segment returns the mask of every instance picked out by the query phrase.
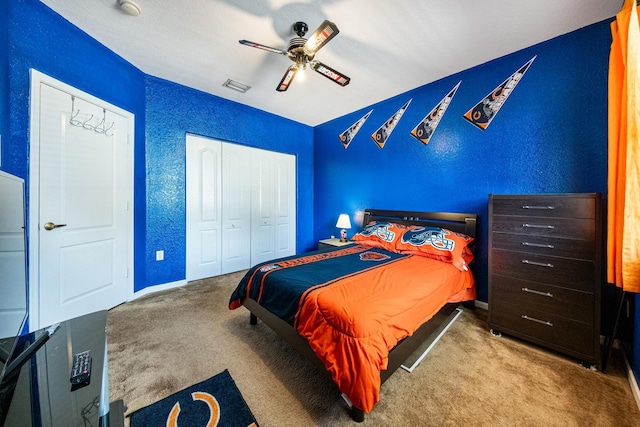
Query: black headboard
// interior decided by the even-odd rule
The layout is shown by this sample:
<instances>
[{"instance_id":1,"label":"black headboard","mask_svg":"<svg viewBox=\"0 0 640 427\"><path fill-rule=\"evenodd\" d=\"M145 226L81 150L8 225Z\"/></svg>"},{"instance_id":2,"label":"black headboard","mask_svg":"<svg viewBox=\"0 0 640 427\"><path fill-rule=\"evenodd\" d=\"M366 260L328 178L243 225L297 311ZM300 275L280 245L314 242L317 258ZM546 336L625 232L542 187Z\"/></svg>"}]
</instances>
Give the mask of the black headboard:
<instances>
[{"instance_id":1,"label":"black headboard","mask_svg":"<svg viewBox=\"0 0 640 427\"><path fill-rule=\"evenodd\" d=\"M475 238L476 234L477 215L464 213L432 212L422 212L391 210L368 209L364 211L363 225L367 224L371 221L384 221L407 225L423 225L439 227L462 233Z\"/></svg>"}]
</instances>

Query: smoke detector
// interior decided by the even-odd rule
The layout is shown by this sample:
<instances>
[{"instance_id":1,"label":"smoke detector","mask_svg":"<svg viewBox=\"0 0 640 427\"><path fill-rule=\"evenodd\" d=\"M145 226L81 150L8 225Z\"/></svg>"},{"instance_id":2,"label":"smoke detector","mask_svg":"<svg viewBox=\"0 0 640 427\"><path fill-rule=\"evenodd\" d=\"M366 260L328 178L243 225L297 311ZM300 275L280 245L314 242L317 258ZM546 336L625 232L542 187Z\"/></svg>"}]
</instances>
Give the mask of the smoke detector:
<instances>
[{"instance_id":1,"label":"smoke detector","mask_svg":"<svg viewBox=\"0 0 640 427\"><path fill-rule=\"evenodd\" d=\"M133 1L131 0L119 0L119 3L122 10L126 13L133 16L137 16L141 13L141 9L139 5Z\"/></svg>"}]
</instances>

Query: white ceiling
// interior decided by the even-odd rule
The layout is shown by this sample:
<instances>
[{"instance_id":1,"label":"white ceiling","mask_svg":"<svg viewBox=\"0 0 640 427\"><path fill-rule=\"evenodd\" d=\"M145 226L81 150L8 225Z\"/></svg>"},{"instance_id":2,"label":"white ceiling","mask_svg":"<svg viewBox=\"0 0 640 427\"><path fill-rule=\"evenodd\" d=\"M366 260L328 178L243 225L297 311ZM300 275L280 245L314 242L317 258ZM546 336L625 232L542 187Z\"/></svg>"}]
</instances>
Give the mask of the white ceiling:
<instances>
[{"instance_id":1,"label":"white ceiling","mask_svg":"<svg viewBox=\"0 0 640 427\"><path fill-rule=\"evenodd\" d=\"M143 12L137 18L126 14L118 7L118 0L40 0L46 5L145 73L247 105L312 126L316 125L458 72L614 16L621 8L623 0L304 0L295 2L280 0L135 0ZM238 44L243 39L285 50L290 39L295 36L291 27L295 21L305 21L309 27L308 38L324 19L335 22L341 32L317 53L316 59L350 77L350 85L342 87L311 71L306 71L304 81L295 80L287 92L276 92L276 87L291 62L287 57ZM252 87L247 93L242 94L221 86L229 78Z\"/></svg>"}]
</instances>

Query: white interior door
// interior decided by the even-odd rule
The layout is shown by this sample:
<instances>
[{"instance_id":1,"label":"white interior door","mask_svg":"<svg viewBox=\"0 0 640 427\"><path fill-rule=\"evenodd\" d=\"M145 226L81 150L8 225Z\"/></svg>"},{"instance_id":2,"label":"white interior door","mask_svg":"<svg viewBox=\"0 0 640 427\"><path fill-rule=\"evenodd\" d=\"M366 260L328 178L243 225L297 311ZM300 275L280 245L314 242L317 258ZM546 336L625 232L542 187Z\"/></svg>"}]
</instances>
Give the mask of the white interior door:
<instances>
[{"instance_id":1,"label":"white interior door","mask_svg":"<svg viewBox=\"0 0 640 427\"><path fill-rule=\"evenodd\" d=\"M55 83L41 81L32 83L32 113L32 162L30 166L31 197L30 210L30 238L36 246L30 252L36 259L36 271L30 273L31 285L38 288L39 315L36 323L41 327L99 310L111 308L127 300L127 288L133 290L132 251L132 146L129 142L129 133L133 126L133 115L69 87L61 88Z\"/></svg>"},{"instance_id":2,"label":"white interior door","mask_svg":"<svg viewBox=\"0 0 640 427\"><path fill-rule=\"evenodd\" d=\"M222 274L248 269L250 265L251 243L251 186L250 178L251 172L251 148L233 144L223 144L222 150L223 158L222 164L223 178L223 200L222 215L223 219L222 230L223 234L222 241Z\"/></svg>"},{"instance_id":3,"label":"white interior door","mask_svg":"<svg viewBox=\"0 0 640 427\"><path fill-rule=\"evenodd\" d=\"M219 141L193 135L187 135L186 140L186 233L186 256L187 260L186 277L189 281L220 275L222 271L221 263L222 235L221 230L222 222L221 145Z\"/></svg>"}]
</instances>

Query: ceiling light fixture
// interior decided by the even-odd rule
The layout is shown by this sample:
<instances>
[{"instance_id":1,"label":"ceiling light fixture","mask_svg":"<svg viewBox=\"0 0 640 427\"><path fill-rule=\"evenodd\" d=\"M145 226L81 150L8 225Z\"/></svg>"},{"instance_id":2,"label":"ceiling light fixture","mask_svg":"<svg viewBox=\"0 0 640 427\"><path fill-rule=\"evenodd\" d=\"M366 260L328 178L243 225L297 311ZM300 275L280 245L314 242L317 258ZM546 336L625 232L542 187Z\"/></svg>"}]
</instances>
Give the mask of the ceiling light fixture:
<instances>
[{"instance_id":1,"label":"ceiling light fixture","mask_svg":"<svg viewBox=\"0 0 640 427\"><path fill-rule=\"evenodd\" d=\"M227 87L236 91L243 93L247 92L251 87L242 83L240 83L230 79L227 79L223 84L223 86Z\"/></svg>"},{"instance_id":2,"label":"ceiling light fixture","mask_svg":"<svg viewBox=\"0 0 640 427\"><path fill-rule=\"evenodd\" d=\"M297 65L298 74L297 72L296 76L300 82L305 80L305 77L306 63L302 61Z\"/></svg>"},{"instance_id":3,"label":"ceiling light fixture","mask_svg":"<svg viewBox=\"0 0 640 427\"><path fill-rule=\"evenodd\" d=\"M119 0L119 4L122 10L126 13L132 16L136 16L140 15L141 11L141 9L139 5L132 0Z\"/></svg>"}]
</instances>

